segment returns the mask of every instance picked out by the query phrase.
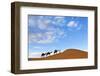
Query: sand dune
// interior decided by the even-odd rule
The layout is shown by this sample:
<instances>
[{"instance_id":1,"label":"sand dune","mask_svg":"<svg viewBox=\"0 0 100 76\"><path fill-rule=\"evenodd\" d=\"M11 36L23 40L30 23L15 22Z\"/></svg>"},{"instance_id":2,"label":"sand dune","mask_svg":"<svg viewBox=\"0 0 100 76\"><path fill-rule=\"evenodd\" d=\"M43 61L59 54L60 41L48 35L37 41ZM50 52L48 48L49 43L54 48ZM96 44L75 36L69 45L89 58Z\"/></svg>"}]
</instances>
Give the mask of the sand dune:
<instances>
[{"instance_id":1,"label":"sand dune","mask_svg":"<svg viewBox=\"0 0 100 76\"><path fill-rule=\"evenodd\" d=\"M27 60L49 60L62 59L77 59L84 58L88 58L88 52L82 50L74 49L68 49L64 50L64 51L57 54L51 55L46 57L38 58L30 58Z\"/></svg>"}]
</instances>

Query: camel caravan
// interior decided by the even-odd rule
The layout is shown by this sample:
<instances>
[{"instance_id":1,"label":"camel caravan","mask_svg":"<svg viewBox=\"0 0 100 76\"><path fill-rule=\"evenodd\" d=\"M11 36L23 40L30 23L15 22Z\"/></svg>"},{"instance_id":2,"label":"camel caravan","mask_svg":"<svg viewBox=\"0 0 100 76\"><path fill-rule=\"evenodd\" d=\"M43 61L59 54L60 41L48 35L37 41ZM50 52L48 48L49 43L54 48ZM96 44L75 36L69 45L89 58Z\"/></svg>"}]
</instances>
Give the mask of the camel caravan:
<instances>
[{"instance_id":1,"label":"camel caravan","mask_svg":"<svg viewBox=\"0 0 100 76\"><path fill-rule=\"evenodd\" d=\"M51 55L51 53L56 54L60 53L60 50L54 50L53 52L49 52L43 53L42 52L41 57L46 57Z\"/></svg>"}]
</instances>

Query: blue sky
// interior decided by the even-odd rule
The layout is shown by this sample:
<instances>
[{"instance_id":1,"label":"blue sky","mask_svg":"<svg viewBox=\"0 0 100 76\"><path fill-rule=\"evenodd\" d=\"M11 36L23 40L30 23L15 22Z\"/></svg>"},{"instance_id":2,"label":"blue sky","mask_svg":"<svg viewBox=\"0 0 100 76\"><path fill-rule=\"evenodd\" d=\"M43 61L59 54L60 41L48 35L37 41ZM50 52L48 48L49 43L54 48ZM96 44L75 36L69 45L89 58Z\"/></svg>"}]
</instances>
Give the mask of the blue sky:
<instances>
[{"instance_id":1,"label":"blue sky","mask_svg":"<svg viewBox=\"0 0 100 76\"><path fill-rule=\"evenodd\" d=\"M52 51L56 49L62 50L67 49L73 48L76 49L87 50L88 48L88 17L66 16L47 16L43 15L45 16L40 15L42 16L36 15L29 15L28 18L28 36L29 34L28 41L28 49L29 53L37 52L41 52Z\"/></svg>"}]
</instances>

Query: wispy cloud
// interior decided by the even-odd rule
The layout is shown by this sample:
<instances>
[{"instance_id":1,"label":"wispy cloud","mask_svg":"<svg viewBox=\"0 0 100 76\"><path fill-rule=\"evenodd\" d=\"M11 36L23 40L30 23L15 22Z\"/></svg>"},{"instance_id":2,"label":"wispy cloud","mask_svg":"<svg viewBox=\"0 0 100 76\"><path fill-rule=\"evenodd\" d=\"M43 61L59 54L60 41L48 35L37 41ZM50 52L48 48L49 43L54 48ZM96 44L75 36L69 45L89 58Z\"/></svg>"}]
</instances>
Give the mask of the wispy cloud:
<instances>
[{"instance_id":1,"label":"wispy cloud","mask_svg":"<svg viewBox=\"0 0 100 76\"><path fill-rule=\"evenodd\" d=\"M58 17L54 16L56 17L48 16L30 16L29 21L29 28L31 25L31 28L36 29L38 29L34 32L29 32L29 43L35 43L42 44L51 43L55 41L57 41L55 40L61 37L64 37L65 35L64 31L60 28L58 28L58 26L62 25L64 20L64 17L59 17L61 16ZM57 27L55 27L56 25ZM32 31L34 31L33 29Z\"/></svg>"},{"instance_id":2,"label":"wispy cloud","mask_svg":"<svg viewBox=\"0 0 100 76\"><path fill-rule=\"evenodd\" d=\"M54 21L53 19L52 24L59 26L63 26L63 25L65 22L65 17L58 16L60 17L54 17Z\"/></svg>"},{"instance_id":3,"label":"wispy cloud","mask_svg":"<svg viewBox=\"0 0 100 76\"><path fill-rule=\"evenodd\" d=\"M77 27L78 26L78 22L74 21L70 21L67 23L67 27Z\"/></svg>"},{"instance_id":4,"label":"wispy cloud","mask_svg":"<svg viewBox=\"0 0 100 76\"><path fill-rule=\"evenodd\" d=\"M34 28L38 27L36 28L43 30L47 29L51 27L51 25L62 26L65 22L66 21L65 18L66 17L58 16L59 17L55 16L56 17L48 16L36 16L38 17L34 16L29 16L29 26L34 27L32 28L36 27Z\"/></svg>"},{"instance_id":5,"label":"wispy cloud","mask_svg":"<svg viewBox=\"0 0 100 76\"><path fill-rule=\"evenodd\" d=\"M65 25L67 26L69 31L76 31L81 30L83 25L78 22L79 21L72 20L70 21Z\"/></svg>"},{"instance_id":6,"label":"wispy cloud","mask_svg":"<svg viewBox=\"0 0 100 76\"><path fill-rule=\"evenodd\" d=\"M56 37L55 36L53 32L46 32L44 33L40 33L30 34L29 37L30 42L39 43L43 43L41 44L46 43L50 43L54 41Z\"/></svg>"},{"instance_id":7,"label":"wispy cloud","mask_svg":"<svg viewBox=\"0 0 100 76\"><path fill-rule=\"evenodd\" d=\"M64 16L57 16L59 17L55 16L30 16L29 19L29 26L31 29L31 31L29 33L29 43L34 43L43 44L50 43L60 40L60 38L63 38L67 36L65 31L63 30L65 29L64 26L65 24L66 26L66 20ZM67 26L70 27L77 27L78 25L78 23L74 21L71 21L67 23ZM33 29L35 30L32 30Z\"/></svg>"},{"instance_id":8,"label":"wispy cloud","mask_svg":"<svg viewBox=\"0 0 100 76\"><path fill-rule=\"evenodd\" d=\"M36 18L37 23L37 27L41 30L43 30L47 29L49 25L52 21L50 17L44 16L38 16L37 20Z\"/></svg>"},{"instance_id":9,"label":"wispy cloud","mask_svg":"<svg viewBox=\"0 0 100 76\"><path fill-rule=\"evenodd\" d=\"M55 30L51 31L42 32L29 34L29 42L38 43L44 44L49 43L53 43L51 42L57 41L55 40L61 37L66 36L64 35L65 33L61 30L56 28Z\"/></svg>"}]
</instances>

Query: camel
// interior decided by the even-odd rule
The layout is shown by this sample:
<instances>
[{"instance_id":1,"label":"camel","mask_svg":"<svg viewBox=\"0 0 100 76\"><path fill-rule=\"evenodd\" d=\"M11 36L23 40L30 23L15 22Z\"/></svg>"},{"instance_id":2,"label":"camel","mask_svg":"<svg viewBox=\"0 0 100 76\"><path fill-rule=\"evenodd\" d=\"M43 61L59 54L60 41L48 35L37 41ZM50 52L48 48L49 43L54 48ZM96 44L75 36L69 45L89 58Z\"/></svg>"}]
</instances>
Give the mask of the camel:
<instances>
[{"instance_id":1,"label":"camel","mask_svg":"<svg viewBox=\"0 0 100 76\"><path fill-rule=\"evenodd\" d=\"M61 51L59 50L54 50L54 54L56 54Z\"/></svg>"},{"instance_id":2,"label":"camel","mask_svg":"<svg viewBox=\"0 0 100 76\"><path fill-rule=\"evenodd\" d=\"M51 54L53 52L47 52L46 55L47 56Z\"/></svg>"},{"instance_id":3,"label":"camel","mask_svg":"<svg viewBox=\"0 0 100 76\"><path fill-rule=\"evenodd\" d=\"M48 52L46 53L42 53L41 56L42 57L50 55L52 52Z\"/></svg>"},{"instance_id":4,"label":"camel","mask_svg":"<svg viewBox=\"0 0 100 76\"><path fill-rule=\"evenodd\" d=\"M43 53L42 52L41 57L45 57L46 55L46 57L50 55L52 52L45 52L47 53ZM60 50L54 50L54 54L57 54L59 52L60 54Z\"/></svg>"},{"instance_id":5,"label":"camel","mask_svg":"<svg viewBox=\"0 0 100 76\"><path fill-rule=\"evenodd\" d=\"M43 53L42 52L41 57L44 57L45 55L45 53Z\"/></svg>"}]
</instances>

